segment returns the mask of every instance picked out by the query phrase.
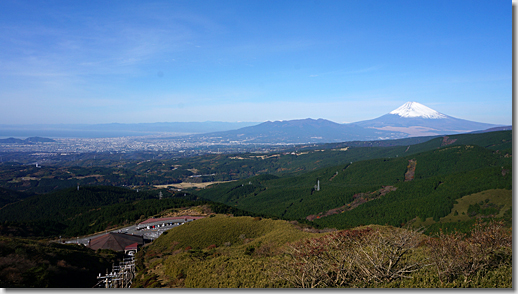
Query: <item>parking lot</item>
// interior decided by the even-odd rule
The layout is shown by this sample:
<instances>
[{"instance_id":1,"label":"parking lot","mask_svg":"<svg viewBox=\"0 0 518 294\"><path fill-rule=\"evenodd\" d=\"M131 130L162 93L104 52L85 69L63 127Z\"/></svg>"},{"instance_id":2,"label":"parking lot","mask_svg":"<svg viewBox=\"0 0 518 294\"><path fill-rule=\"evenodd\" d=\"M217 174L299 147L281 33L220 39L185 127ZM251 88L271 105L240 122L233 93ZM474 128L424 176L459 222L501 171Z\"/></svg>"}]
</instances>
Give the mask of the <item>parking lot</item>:
<instances>
[{"instance_id":1,"label":"parking lot","mask_svg":"<svg viewBox=\"0 0 518 294\"><path fill-rule=\"evenodd\" d=\"M89 241L90 240L108 233L122 233L143 236L144 239L152 241L160 236L163 232L168 230L179 226L187 222L193 221L203 217L172 217L170 218L158 218L156 219L152 218L138 224L114 230L109 230L102 233L86 237L73 239L67 241L64 243L75 243L79 244L88 245Z\"/></svg>"}]
</instances>

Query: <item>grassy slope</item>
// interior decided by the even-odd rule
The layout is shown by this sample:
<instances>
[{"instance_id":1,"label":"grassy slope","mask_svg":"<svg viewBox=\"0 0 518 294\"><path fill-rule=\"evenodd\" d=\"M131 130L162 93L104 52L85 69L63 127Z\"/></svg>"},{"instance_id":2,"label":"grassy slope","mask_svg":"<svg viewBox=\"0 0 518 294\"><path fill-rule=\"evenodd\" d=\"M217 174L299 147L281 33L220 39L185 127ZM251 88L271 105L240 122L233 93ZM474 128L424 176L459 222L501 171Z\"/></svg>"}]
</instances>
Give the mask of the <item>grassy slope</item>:
<instances>
[{"instance_id":1,"label":"grassy slope","mask_svg":"<svg viewBox=\"0 0 518 294\"><path fill-rule=\"evenodd\" d=\"M452 209L450 214L441 218L439 222L443 223L452 222L458 222L469 221L472 219L468 214L468 207L471 205L489 200L489 203L498 205L500 209L499 213L494 216L500 218L504 216L504 214L507 210L512 208L512 191L504 189L491 189L485 191L465 196L457 200ZM435 223L432 218L428 218L424 221L418 220L413 224L416 226L428 226Z\"/></svg>"},{"instance_id":2,"label":"grassy slope","mask_svg":"<svg viewBox=\"0 0 518 294\"><path fill-rule=\"evenodd\" d=\"M169 287L235 288L240 287L253 288L276 287L286 286L285 283L271 280L268 273L269 257L276 255L284 244L308 237L321 236L321 234L304 232L285 221L247 217L227 217L222 214L215 217L198 220L173 229L156 240L145 249L145 254L140 256L144 261L144 266L139 273L134 284L148 287L153 285L149 280L159 281L154 287L164 286ZM213 244L217 247L211 249L205 249ZM185 250L188 246L194 249Z\"/></svg>"},{"instance_id":3,"label":"grassy slope","mask_svg":"<svg viewBox=\"0 0 518 294\"><path fill-rule=\"evenodd\" d=\"M249 217L234 217L219 216L196 221L170 230L138 254L139 271L133 285L139 287L176 287L209 288L251 288L292 287L276 275L278 262L286 261L283 251L288 242L320 237L327 234L317 234L300 231L286 221L265 219L260 220ZM359 284L360 287L376 287L385 288L402 287L406 288L467 287L512 287L512 267L509 261L501 266L481 271L468 280L461 276L443 284L439 279L434 266L426 267L411 275L409 279L397 280L389 283L373 284ZM410 252L410 260L422 259L428 256L428 245L420 245ZM391 231L404 230L375 225L370 228ZM229 246L218 244L232 242ZM185 248L187 246L193 247L193 249ZM248 235L244 239L242 234Z\"/></svg>"},{"instance_id":4,"label":"grassy slope","mask_svg":"<svg viewBox=\"0 0 518 294\"><path fill-rule=\"evenodd\" d=\"M153 247L157 250L168 250L173 242L178 243L174 248L175 249L190 247L203 249L213 244L220 247L229 241L232 246L239 246L245 244L256 244L260 242L268 242L272 241L278 245L312 235L311 234L302 232L286 221L280 220L264 219L248 217L229 217L222 215L214 217L202 219L192 222L183 225L170 231L164 236L158 239L153 243ZM245 242L244 239L253 239Z\"/></svg>"}]
</instances>

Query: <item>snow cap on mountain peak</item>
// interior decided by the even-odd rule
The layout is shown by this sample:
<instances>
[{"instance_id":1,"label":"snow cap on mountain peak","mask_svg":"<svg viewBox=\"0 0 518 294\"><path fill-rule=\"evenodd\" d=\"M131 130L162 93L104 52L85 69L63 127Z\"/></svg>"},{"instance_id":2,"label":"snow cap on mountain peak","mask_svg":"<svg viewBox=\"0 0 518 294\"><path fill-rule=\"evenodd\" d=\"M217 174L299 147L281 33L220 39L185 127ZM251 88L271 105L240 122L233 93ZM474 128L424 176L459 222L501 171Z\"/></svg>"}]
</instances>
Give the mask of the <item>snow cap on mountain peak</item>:
<instances>
[{"instance_id":1,"label":"snow cap on mountain peak","mask_svg":"<svg viewBox=\"0 0 518 294\"><path fill-rule=\"evenodd\" d=\"M447 116L436 111L428 107L416 102L408 102L400 107L390 112L392 114L398 115L402 117L409 118L414 118L418 117L432 119L438 119L447 118Z\"/></svg>"}]
</instances>

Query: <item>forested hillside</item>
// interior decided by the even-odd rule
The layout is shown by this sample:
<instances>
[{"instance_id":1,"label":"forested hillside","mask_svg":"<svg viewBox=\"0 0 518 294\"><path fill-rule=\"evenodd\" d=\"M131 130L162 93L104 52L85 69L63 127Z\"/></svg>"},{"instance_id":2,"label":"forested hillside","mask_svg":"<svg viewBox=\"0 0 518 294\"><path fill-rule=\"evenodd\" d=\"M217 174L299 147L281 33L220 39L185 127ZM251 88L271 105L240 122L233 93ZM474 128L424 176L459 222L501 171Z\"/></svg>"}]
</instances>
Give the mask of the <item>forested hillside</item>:
<instances>
[{"instance_id":1,"label":"forested hillside","mask_svg":"<svg viewBox=\"0 0 518 294\"><path fill-rule=\"evenodd\" d=\"M147 169L152 170L160 170L174 165L178 173L182 170L186 173L193 171L198 175L203 175L198 180L203 181L238 180L260 174L287 175L299 175L326 167L372 159L401 157L428 151L448 145L452 146L470 144L494 150L510 150L512 146L512 130L478 134L468 134L436 137L429 137L382 141L360 142L350 142L304 146L297 146L285 152L280 152L265 154L250 153L210 155L174 160L154 162L147 162L136 168L142 173Z\"/></svg>"},{"instance_id":2,"label":"forested hillside","mask_svg":"<svg viewBox=\"0 0 518 294\"><path fill-rule=\"evenodd\" d=\"M31 196L31 194L15 191L7 189L0 187L0 208L1 208L11 203L16 202L23 199Z\"/></svg>"},{"instance_id":3,"label":"forested hillside","mask_svg":"<svg viewBox=\"0 0 518 294\"><path fill-rule=\"evenodd\" d=\"M100 250L96 252L83 246L74 244L62 244L54 242L29 240L20 238L11 238L0 236L0 287L5 288L92 288L97 282L97 275L104 272L118 260L122 259L123 254L108 250Z\"/></svg>"},{"instance_id":4,"label":"forested hillside","mask_svg":"<svg viewBox=\"0 0 518 294\"><path fill-rule=\"evenodd\" d=\"M505 189L512 190L512 158L508 134L501 133L497 136L463 135L456 138L439 138L408 149L433 149L431 150L411 155L388 158L367 160L321 169L298 176L269 177L261 176L235 182L215 185L210 188L194 192L201 197L228 204L242 209L289 219L312 219L317 225L344 229L372 223L400 226L418 218L424 220L430 217L436 221L449 214L457 199L467 195L490 189ZM457 141L466 142L470 139L489 148L473 145L456 145ZM327 213L333 209L336 213Z\"/></svg>"},{"instance_id":5,"label":"forested hillside","mask_svg":"<svg viewBox=\"0 0 518 294\"><path fill-rule=\"evenodd\" d=\"M125 225L131 225L167 210L177 208L204 205L208 205L212 211L219 213L232 213L236 215L256 215L226 205L203 200L195 196L185 193L175 193L167 190L138 192L127 188L100 186L87 187L66 189L43 195L36 195L6 206L0 210L0 234L13 234L19 236L55 237L61 235L68 237L84 235L107 230ZM160 192L164 198L159 199Z\"/></svg>"}]
</instances>

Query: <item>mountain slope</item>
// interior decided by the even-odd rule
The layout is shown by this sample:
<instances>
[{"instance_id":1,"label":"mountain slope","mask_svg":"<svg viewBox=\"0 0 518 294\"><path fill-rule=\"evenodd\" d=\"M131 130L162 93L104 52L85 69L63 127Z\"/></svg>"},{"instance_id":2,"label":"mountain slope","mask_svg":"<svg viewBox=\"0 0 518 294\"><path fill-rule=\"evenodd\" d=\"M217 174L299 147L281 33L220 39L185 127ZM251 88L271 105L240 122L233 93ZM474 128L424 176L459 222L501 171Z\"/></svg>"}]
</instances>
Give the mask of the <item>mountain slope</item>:
<instances>
[{"instance_id":1,"label":"mountain slope","mask_svg":"<svg viewBox=\"0 0 518 294\"><path fill-rule=\"evenodd\" d=\"M234 142L245 143L266 143L273 144L277 143L292 144L315 143L338 142L361 140L377 140L381 138L399 138L405 136L397 131L368 129L354 124L340 124L324 119L309 119L282 121L268 121L255 126L251 126L231 131L211 133L200 135L189 136L190 140L214 142L217 143L230 143Z\"/></svg>"},{"instance_id":2,"label":"mountain slope","mask_svg":"<svg viewBox=\"0 0 518 294\"><path fill-rule=\"evenodd\" d=\"M416 155L389 159L375 159L321 169L295 177L284 177L265 180L260 177L224 184L195 193L201 197L253 212L298 219L339 207L352 203L358 193L372 193L386 186L393 186L399 189L386 195L390 199L397 195L401 206L412 195L412 201L408 200L411 209L404 213L413 214L410 219L422 214L432 218L439 203L436 197L441 198L453 193L447 200L447 206L454 197L453 194L461 196L491 188L507 188L511 185L510 168L511 159L481 147L449 146L435 151L431 151ZM411 159L418 163L413 181L405 181L405 174ZM393 211L386 210L383 214L388 220L403 213L397 210ZM440 182L444 183L440 191L435 191ZM375 222L381 216L372 217L369 221ZM427 203L432 197L436 203ZM381 210L386 209L383 205L376 208ZM398 206L391 199L390 204ZM320 189L314 188L318 184Z\"/></svg>"},{"instance_id":3,"label":"mountain slope","mask_svg":"<svg viewBox=\"0 0 518 294\"><path fill-rule=\"evenodd\" d=\"M425 136L445 134L451 134L471 132L493 128L499 126L497 125L477 122L456 118L440 113L417 102L408 102L389 113L375 119L362 121L354 123L355 125L367 128L379 130L403 132L410 136Z\"/></svg>"},{"instance_id":4,"label":"mountain slope","mask_svg":"<svg viewBox=\"0 0 518 294\"><path fill-rule=\"evenodd\" d=\"M224 203L245 210L292 219L299 219L321 214L332 209L340 209L345 212L317 220L322 225L341 228L370 223L400 225L418 217L426 218L431 217L436 218L443 217L449 213L455 200L466 195L489 189L512 189L512 161L507 143L499 145L505 149L494 149L490 140L481 139L487 135L461 135L450 138L439 138L423 144L424 149L417 145L409 148L428 151L403 157L367 160L320 169L297 176L276 178L262 176L225 184L216 185L211 188L195 192L201 197ZM489 148L471 145L455 145L456 141L467 142L470 136ZM405 177L411 166L410 162L414 163L413 177ZM359 200L361 205L354 209L347 211L350 206L355 206ZM450 143L438 149L445 142Z\"/></svg>"},{"instance_id":5,"label":"mountain slope","mask_svg":"<svg viewBox=\"0 0 518 294\"><path fill-rule=\"evenodd\" d=\"M11 138L1 139L0 138L0 143L7 143L26 144L40 143L51 142L57 142L54 140L49 138L35 137L31 137L27 138L24 140L16 138L10 137Z\"/></svg>"}]
</instances>

